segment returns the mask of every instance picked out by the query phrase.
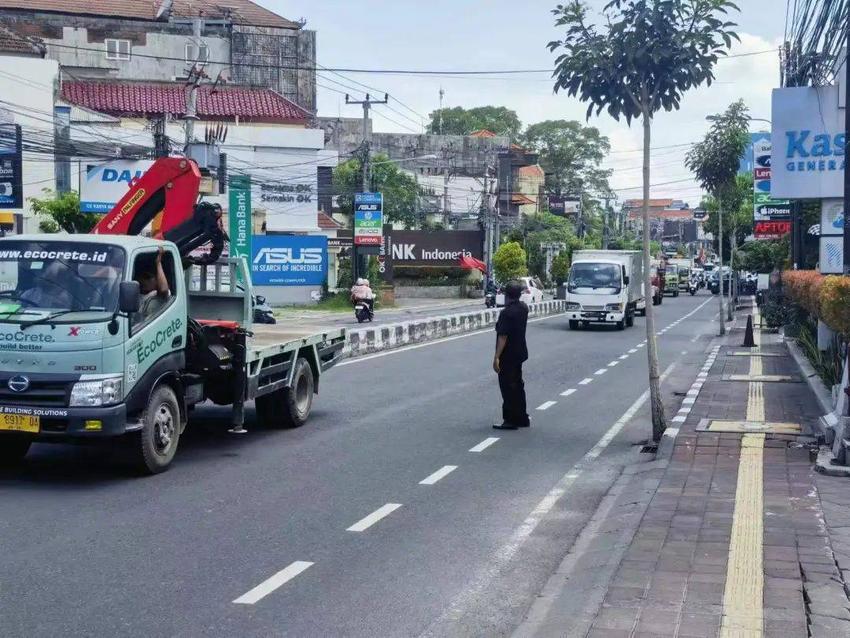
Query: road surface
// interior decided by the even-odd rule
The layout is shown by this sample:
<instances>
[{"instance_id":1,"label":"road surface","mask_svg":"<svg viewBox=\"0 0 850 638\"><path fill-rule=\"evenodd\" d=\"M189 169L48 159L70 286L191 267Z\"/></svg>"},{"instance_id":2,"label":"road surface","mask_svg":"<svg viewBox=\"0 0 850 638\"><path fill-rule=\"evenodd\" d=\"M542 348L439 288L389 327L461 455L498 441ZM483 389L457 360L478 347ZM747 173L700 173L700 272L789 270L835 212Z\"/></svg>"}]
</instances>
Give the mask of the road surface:
<instances>
[{"instance_id":1,"label":"road surface","mask_svg":"<svg viewBox=\"0 0 850 638\"><path fill-rule=\"evenodd\" d=\"M563 316L534 320L527 329L531 358L525 372L532 428L504 433L490 428L499 415L498 389L490 367L494 338L490 330L348 361L325 376L309 425L292 431L253 430L245 436L228 435L221 410L202 408L182 440L174 468L163 475L136 479L107 451L61 446L35 445L24 468L0 473L0 636L509 636L625 464L640 460L638 441L646 438L644 319L638 318L634 329L568 331ZM665 300L656 317L662 370L669 370L663 389L669 403L693 381L715 328L716 299L704 293Z\"/></svg>"}]
</instances>

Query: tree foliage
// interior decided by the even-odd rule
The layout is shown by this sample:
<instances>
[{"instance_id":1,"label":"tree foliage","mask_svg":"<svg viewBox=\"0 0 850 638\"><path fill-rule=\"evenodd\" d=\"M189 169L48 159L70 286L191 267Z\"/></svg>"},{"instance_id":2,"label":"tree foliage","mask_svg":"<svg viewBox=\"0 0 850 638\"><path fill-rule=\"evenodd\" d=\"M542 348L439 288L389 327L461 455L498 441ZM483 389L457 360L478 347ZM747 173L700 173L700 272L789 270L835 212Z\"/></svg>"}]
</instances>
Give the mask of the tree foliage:
<instances>
[{"instance_id":1,"label":"tree foliage","mask_svg":"<svg viewBox=\"0 0 850 638\"><path fill-rule=\"evenodd\" d=\"M749 120L748 110L742 99L729 106L725 112L711 117L712 124L704 139L693 146L686 156L685 164L694 174L701 186L715 198L721 198L724 210L735 211L740 208L741 192L740 184L736 179L741 159L749 143ZM749 190L753 189L751 177L749 183Z\"/></svg>"},{"instance_id":2,"label":"tree foliage","mask_svg":"<svg viewBox=\"0 0 850 638\"><path fill-rule=\"evenodd\" d=\"M528 271L526 259L526 252L518 242L508 242L501 245L496 251L493 257L493 264L497 280L504 282L526 275Z\"/></svg>"},{"instance_id":3,"label":"tree foliage","mask_svg":"<svg viewBox=\"0 0 850 638\"><path fill-rule=\"evenodd\" d=\"M371 157L371 191L383 193L383 207L385 219L388 223L400 223L411 229L417 225L417 185L414 178L401 170L385 155L377 154ZM334 170L333 180L335 193L338 197L340 209L353 215L353 206L354 194L362 190L362 182L361 159L353 158L337 166Z\"/></svg>"},{"instance_id":4,"label":"tree foliage","mask_svg":"<svg viewBox=\"0 0 850 638\"><path fill-rule=\"evenodd\" d=\"M566 251L562 251L555 256L552 262L551 273L554 283L558 285L562 284L567 280L571 263L570 255Z\"/></svg>"},{"instance_id":5,"label":"tree foliage","mask_svg":"<svg viewBox=\"0 0 850 638\"><path fill-rule=\"evenodd\" d=\"M30 197L28 201L34 213L40 218L39 225L40 231L46 233L56 233L62 231L72 234L84 234L90 232L99 219L97 214L80 212L80 202L78 194L74 191L58 194L48 189L44 189L44 197L40 198Z\"/></svg>"},{"instance_id":6,"label":"tree foliage","mask_svg":"<svg viewBox=\"0 0 850 638\"><path fill-rule=\"evenodd\" d=\"M602 20L607 28L602 31L588 20L588 6L580 0L575 0L555 7L556 26L565 28L565 38L548 43L551 51L562 50L556 61L556 91L564 90L588 104L587 116L604 111L618 120L623 116L629 124L632 119L653 114L662 109L669 111L679 108L682 96L688 90L713 81L713 66L739 36L730 29L736 25L723 19L729 10L738 8L729 0L611 0L604 6Z\"/></svg>"},{"instance_id":7,"label":"tree foliage","mask_svg":"<svg viewBox=\"0 0 850 638\"><path fill-rule=\"evenodd\" d=\"M753 241L744 245L742 249L742 267L749 271L759 273L769 273L776 269L783 269L790 257L790 245L789 236L784 238L776 240Z\"/></svg>"},{"instance_id":8,"label":"tree foliage","mask_svg":"<svg viewBox=\"0 0 850 638\"><path fill-rule=\"evenodd\" d=\"M752 173L736 175L734 182L723 194L723 216L724 238L723 255L730 256L732 228L735 229L736 248L744 245L745 240L753 231ZM708 213L703 225L705 231L711 233L715 239L715 249L717 249L719 203L716 197L709 195L703 198L700 205Z\"/></svg>"},{"instance_id":9,"label":"tree foliage","mask_svg":"<svg viewBox=\"0 0 850 638\"><path fill-rule=\"evenodd\" d=\"M521 123L515 111L502 106L484 106L467 109L460 107L438 109L430 113L430 120L427 126L427 132L431 134L437 134L442 130L443 135L466 135L479 130L488 130L498 135L507 136L513 139L520 133Z\"/></svg>"},{"instance_id":10,"label":"tree foliage","mask_svg":"<svg viewBox=\"0 0 850 638\"><path fill-rule=\"evenodd\" d=\"M545 173L547 190L557 195L576 194L589 191L596 194L605 195L611 191L608 181L612 171L600 167L610 150L610 143L607 137L601 134L597 128L583 125L577 121L567 120L548 120L529 125L520 138L523 146L534 152L539 154L539 162Z\"/></svg>"}]
</instances>

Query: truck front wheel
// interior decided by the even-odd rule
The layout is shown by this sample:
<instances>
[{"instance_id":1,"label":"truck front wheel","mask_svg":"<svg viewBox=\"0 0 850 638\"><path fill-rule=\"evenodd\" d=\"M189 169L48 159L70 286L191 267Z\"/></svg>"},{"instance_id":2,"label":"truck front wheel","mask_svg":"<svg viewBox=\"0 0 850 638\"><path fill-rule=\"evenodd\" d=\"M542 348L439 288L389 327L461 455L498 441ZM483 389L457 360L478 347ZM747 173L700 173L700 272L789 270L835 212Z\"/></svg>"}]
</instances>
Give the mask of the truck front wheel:
<instances>
[{"instance_id":1,"label":"truck front wheel","mask_svg":"<svg viewBox=\"0 0 850 638\"><path fill-rule=\"evenodd\" d=\"M257 419L263 425L274 427L295 428L305 424L310 414L314 392L314 378L310 363L304 358L298 358L295 365L295 369L291 387L281 389L256 398Z\"/></svg>"},{"instance_id":2,"label":"truck front wheel","mask_svg":"<svg viewBox=\"0 0 850 638\"><path fill-rule=\"evenodd\" d=\"M626 327L632 327L634 324L634 314L631 312L627 310L626 313L625 321L626 323Z\"/></svg>"},{"instance_id":3,"label":"truck front wheel","mask_svg":"<svg viewBox=\"0 0 850 638\"><path fill-rule=\"evenodd\" d=\"M175 455L178 446L180 431L180 411L177 398L173 390L168 385L159 385L152 394L148 406L142 418L143 426L135 442L135 454L137 464L142 471L151 474L155 474L165 471L170 465Z\"/></svg>"},{"instance_id":4,"label":"truck front wheel","mask_svg":"<svg viewBox=\"0 0 850 638\"><path fill-rule=\"evenodd\" d=\"M30 439L12 435L0 438L0 469L2 469L19 464L25 457L32 443Z\"/></svg>"},{"instance_id":5,"label":"truck front wheel","mask_svg":"<svg viewBox=\"0 0 850 638\"><path fill-rule=\"evenodd\" d=\"M569 329L572 330L577 330L579 327L579 321L577 320L569 320Z\"/></svg>"}]
</instances>

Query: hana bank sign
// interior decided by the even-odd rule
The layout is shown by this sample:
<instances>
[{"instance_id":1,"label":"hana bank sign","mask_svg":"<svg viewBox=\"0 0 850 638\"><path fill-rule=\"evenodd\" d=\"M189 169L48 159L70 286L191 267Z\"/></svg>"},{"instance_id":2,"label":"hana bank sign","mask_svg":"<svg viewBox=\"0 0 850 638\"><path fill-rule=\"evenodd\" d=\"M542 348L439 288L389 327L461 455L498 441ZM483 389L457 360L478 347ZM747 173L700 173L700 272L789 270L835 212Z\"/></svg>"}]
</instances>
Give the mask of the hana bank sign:
<instances>
[{"instance_id":1,"label":"hana bank sign","mask_svg":"<svg viewBox=\"0 0 850 638\"><path fill-rule=\"evenodd\" d=\"M838 87L794 87L774 90L772 100L772 118L771 197L786 199L825 198L843 196L843 180L846 158L846 136L844 130L844 109L838 106Z\"/></svg>"}]
</instances>

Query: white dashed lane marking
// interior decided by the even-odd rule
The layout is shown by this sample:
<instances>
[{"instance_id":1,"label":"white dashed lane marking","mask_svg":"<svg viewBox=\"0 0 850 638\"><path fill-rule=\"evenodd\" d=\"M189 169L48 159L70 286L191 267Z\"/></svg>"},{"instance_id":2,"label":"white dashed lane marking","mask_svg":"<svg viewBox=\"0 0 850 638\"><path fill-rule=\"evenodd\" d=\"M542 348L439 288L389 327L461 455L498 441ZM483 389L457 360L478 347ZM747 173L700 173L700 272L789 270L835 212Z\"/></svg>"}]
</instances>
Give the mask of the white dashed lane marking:
<instances>
[{"instance_id":1,"label":"white dashed lane marking","mask_svg":"<svg viewBox=\"0 0 850 638\"><path fill-rule=\"evenodd\" d=\"M418 484L423 485L433 485L456 469L457 469L457 466L451 465L446 465L441 468L427 477Z\"/></svg>"},{"instance_id":2,"label":"white dashed lane marking","mask_svg":"<svg viewBox=\"0 0 850 638\"><path fill-rule=\"evenodd\" d=\"M556 405L557 401L547 401L537 407L537 410L542 411L548 410L552 406Z\"/></svg>"},{"instance_id":3,"label":"white dashed lane marking","mask_svg":"<svg viewBox=\"0 0 850 638\"><path fill-rule=\"evenodd\" d=\"M561 396L566 397L570 396L576 392L576 388L571 388L561 393Z\"/></svg>"},{"instance_id":4,"label":"white dashed lane marking","mask_svg":"<svg viewBox=\"0 0 850 638\"><path fill-rule=\"evenodd\" d=\"M468 451L470 452L481 452L499 440L499 437L488 437L480 443L475 446Z\"/></svg>"},{"instance_id":5,"label":"white dashed lane marking","mask_svg":"<svg viewBox=\"0 0 850 638\"><path fill-rule=\"evenodd\" d=\"M375 511L348 528L347 531L356 532L360 532L364 531L402 506L401 504L392 503L388 503L379 508Z\"/></svg>"},{"instance_id":6,"label":"white dashed lane marking","mask_svg":"<svg viewBox=\"0 0 850 638\"><path fill-rule=\"evenodd\" d=\"M295 561L257 586L233 601L233 603L238 604L252 605L258 602L271 593L306 570L314 564L313 562L303 561Z\"/></svg>"}]
</instances>

